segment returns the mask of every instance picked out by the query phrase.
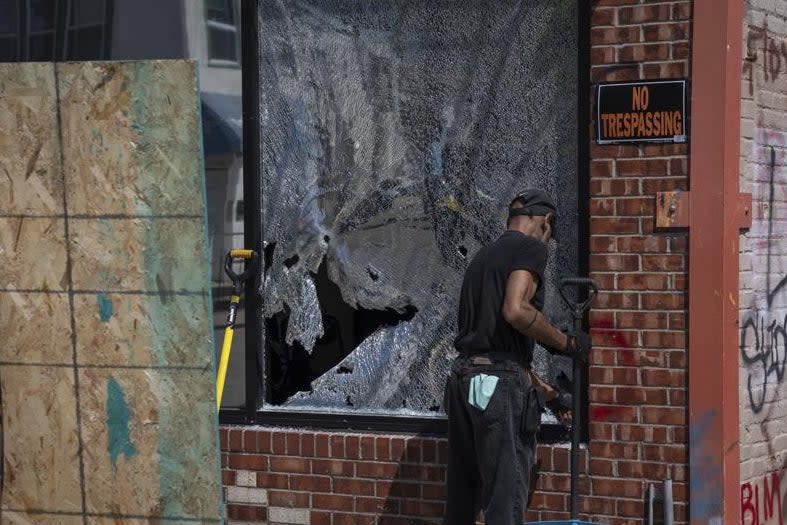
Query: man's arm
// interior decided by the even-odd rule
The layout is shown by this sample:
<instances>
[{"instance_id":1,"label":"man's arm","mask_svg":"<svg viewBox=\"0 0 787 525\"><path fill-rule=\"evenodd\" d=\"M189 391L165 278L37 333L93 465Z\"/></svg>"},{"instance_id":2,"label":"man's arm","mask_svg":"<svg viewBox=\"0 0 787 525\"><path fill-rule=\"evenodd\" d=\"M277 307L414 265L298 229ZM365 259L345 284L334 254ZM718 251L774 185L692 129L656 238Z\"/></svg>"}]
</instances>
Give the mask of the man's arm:
<instances>
[{"instance_id":1,"label":"man's arm","mask_svg":"<svg viewBox=\"0 0 787 525\"><path fill-rule=\"evenodd\" d=\"M537 283L531 272L524 270L515 270L509 275L502 312L504 319L522 334L535 340L547 347L554 349L559 349L563 354L567 352L568 337L554 326L532 305L531 301L537 289Z\"/></svg>"}]
</instances>

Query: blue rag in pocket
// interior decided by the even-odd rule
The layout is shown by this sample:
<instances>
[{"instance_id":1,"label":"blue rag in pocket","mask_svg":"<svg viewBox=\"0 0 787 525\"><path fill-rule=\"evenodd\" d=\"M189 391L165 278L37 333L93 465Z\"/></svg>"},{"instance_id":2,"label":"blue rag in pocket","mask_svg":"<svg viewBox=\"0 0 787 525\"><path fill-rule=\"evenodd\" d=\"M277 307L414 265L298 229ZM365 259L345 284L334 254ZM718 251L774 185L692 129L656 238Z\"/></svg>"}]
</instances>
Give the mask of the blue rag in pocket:
<instances>
[{"instance_id":1,"label":"blue rag in pocket","mask_svg":"<svg viewBox=\"0 0 787 525\"><path fill-rule=\"evenodd\" d=\"M483 374L478 374L471 379L468 397L468 402L473 406L481 410L485 410L495 390L499 378L495 376Z\"/></svg>"}]
</instances>

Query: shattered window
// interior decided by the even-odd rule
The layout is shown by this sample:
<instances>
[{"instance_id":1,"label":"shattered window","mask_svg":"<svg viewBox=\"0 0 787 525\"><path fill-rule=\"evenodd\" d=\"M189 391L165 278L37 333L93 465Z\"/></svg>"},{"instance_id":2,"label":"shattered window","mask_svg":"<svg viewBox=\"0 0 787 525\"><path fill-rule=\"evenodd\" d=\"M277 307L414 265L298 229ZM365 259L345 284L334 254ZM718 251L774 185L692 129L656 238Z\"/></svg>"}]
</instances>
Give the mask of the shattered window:
<instances>
[{"instance_id":1,"label":"shattered window","mask_svg":"<svg viewBox=\"0 0 787 525\"><path fill-rule=\"evenodd\" d=\"M561 217L548 268L547 314L567 325L555 285L559 278L577 275L577 3L572 1L532 0L485 2L473 1L260 1L262 188L262 226L266 268L262 279L265 407L293 410L322 410L421 416L442 413L442 391L452 358L458 298L464 269L477 250L504 230L507 204L515 193L529 186L541 187L555 196ZM546 378L552 378L563 365L538 348L534 368Z\"/></svg>"}]
</instances>

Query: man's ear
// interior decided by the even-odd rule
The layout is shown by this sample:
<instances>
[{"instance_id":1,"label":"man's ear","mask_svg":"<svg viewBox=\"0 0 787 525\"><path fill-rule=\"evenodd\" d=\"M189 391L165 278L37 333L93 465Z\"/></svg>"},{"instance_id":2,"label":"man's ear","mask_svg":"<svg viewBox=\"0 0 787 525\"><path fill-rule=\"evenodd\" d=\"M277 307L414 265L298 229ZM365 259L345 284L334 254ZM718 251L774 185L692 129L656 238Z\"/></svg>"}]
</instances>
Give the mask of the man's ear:
<instances>
[{"instance_id":1,"label":"man's ear","mask_svg":"<svg viewBox=\"0 0 787 525\"><path fill-rule=\"evenodd\" d=\"M545 242L549 240L553 234L552 229L552 225L551 220L554 215L550 212L543 216L543 221L540 226L541 226L542 232L541 236L541 240Z\"/></svg>"},{"instance_id":2,"label":"man's ear","mask_svg":"<svg viewBox=\"0 0 787 525\"><path fill-rule=\"evenodd\" d=\"M542 224L542 228L546 231L551 231L552 223L553 213L550 212L543 216L544 220Z\"/></svg>"}]
</instances>

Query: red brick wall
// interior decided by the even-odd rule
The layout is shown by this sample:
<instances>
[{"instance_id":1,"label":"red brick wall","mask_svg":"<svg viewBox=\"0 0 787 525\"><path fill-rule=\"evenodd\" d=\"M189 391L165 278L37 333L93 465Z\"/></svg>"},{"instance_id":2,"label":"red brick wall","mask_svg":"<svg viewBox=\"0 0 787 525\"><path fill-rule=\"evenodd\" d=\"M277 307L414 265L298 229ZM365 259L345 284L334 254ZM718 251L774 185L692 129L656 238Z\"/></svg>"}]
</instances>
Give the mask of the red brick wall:
<instances>
[{"instance_id":1,"label":"red brick wall","mask_svg":"<svg viewBox=\"0 0 787 525\"><path fill-rule=\"evenodd\" d=\"M688 160L686 146L591 146L591 273L603 288L591 318L595 350L590 370L590 462L583 456L581 463L591 477L582 477L582 509L588 519L614 524L643 523L647 483L662 481L669 474L674 481L677 523L687 521L686 374L685 335L686 237L653 232L655 191L687 188ZM440 523L444 502L446 441L419 437L228 427L221 429L224 483L228 490L228 518L243 522L298 523L314 525ZM592 2L591 53L591 81L688 77L691 1L649 2L634 0L600 0ZM538 454L541 473L528 517L533 520L568 517L568 448L542 445Z\"/></svg>"},{"instance_id":2,"label":"red brick wall","mask_svg":"<svg viewBox=\"0 0 787 525\"><path fill-rule=\"evenodd\" d=\"M591 143L591 275L603 288L590 319L595 350L590 371L590 495L583 506L599 520L611 523L638 523L645 515L645 496L649 482L662 481L668 475L673 479L677 522L687 520L687 492L686 311L687 237L654 232L655 192L688 188L688 147L684 145L602 146ZM689 77L691 2L644 2L636 0L600 0L593 3L591 38L591 82Z\"/></svg>"},{"instance_id":3,"label":"red brick wall","mask_svg":"<svg viewBox=\"0 0 787 525\"><path fill-rule=\"evenodd\" d=\"M322 433L263 429L251 427L222 428L223 471L224 485L231 488L240 485L264 489L267 505L227 501L229 519L248 521L276 519L268 513L281 514L287 509L303 509L299 519L295 518L292 523L329 524L371 524L382 515L379 523L394 525L412 523L415 517L422 524L430 518L437 524L443 514L447 449L446 440L379 434Z\"/></svg>"},{"instance_id":4,"label":"red brick wall","mask_svg":"<svg viewBox=\"0 0 787 525\"><path fill-rule=\"evenodd\" d=\"M222 468L223 483L226 488L228 519L240 521L269 521L269 523L354 524L378 523L382 525L440 523L444 512L447 450L447 440L406 435L317 432L237 426L221 428ZM565 518L565 512L551 512L568 506L569 475L569 457L567 448L543 446L538 450L541 468L551 473L539 481L540 490L533 497L532 506L542 511L532 511L529 519ZM284 522L274 518L288 511L296 518Z\"/></svg>"}]
</instances>

